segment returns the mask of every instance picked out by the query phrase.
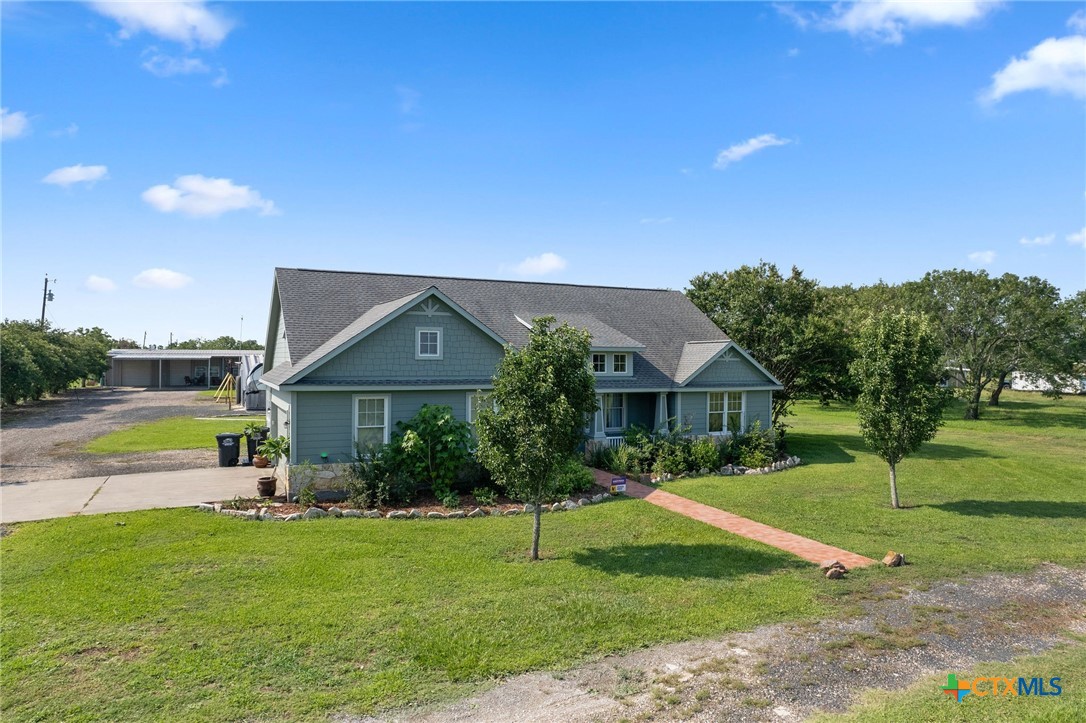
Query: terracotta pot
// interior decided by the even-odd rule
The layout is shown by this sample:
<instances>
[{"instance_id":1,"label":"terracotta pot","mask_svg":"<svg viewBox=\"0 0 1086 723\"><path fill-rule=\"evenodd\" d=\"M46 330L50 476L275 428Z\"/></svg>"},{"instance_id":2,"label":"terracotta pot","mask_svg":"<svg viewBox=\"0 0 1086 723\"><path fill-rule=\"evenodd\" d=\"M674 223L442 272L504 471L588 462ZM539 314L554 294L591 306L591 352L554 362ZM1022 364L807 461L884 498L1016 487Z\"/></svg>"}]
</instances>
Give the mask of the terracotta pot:
<instances>
[{"instance_id":1,"label":"terracotta pot","mask_svg":"<svg viewBox=\"0 0 1086 723\"><path fill-rule=\"evenodd\" d=\"M257 484L258 495L262 497L270 497L274 496L276 489L276 485L277 479L273 476L258 477Z\"/></svg>"},{"instance_id":2,"label":"terracotta pot","mask_svg":"<svg viewBox=\"0 0 1086 723\"><path fill-rule=\"evenodd\" d=\"M252 462L254 467L261 468L265 468L269 466L269 460L264 456L257 454L252 457Z\"/></svg>"}]
</instances>

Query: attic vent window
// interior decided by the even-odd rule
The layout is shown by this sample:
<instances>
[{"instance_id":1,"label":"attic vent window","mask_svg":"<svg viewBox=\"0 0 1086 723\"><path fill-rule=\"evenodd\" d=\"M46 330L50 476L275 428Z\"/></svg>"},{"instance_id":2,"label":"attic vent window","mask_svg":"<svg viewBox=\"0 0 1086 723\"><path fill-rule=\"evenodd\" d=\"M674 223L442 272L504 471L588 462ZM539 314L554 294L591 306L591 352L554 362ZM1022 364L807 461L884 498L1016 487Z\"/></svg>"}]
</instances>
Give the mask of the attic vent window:
<instances>
[{"instance_id":1,"label":"attic vent window","mask_svg":"<svg viewBox=\"0 0 1086 723\"><path fill-rule=\"evenodd\" d=\"M421 328L416 330L416 359L441 359L443 351L442 348L442 336L441 329L427 329Z\"/></svg>"}]
</instances>

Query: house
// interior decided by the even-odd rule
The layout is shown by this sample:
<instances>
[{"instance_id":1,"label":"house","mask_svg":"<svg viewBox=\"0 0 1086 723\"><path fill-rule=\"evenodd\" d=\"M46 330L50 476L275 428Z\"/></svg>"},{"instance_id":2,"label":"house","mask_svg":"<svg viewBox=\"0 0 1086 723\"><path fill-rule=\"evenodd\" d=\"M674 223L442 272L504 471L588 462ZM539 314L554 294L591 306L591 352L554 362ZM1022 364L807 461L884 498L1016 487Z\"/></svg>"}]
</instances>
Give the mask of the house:
<instances>
[{"instance_id":1,"label":"house","mask_svg":"<svg viewBox=\"0 0 1086 723\"><path fill-rule=\"evenodd\" d=\"M216 388L227 372L237 375L240 364L245 357L263 359L263 350L156 349L113 349L108 352L110 367L104 376L104 385L109 386L146 387L151 388L191 387Z\"/></svg>"},{"instance_id":2,"label":"house","mask_svg":"<svg viewBox=\"0 0 1086 723\"><path fill-rule=\"evenodd\" d=\"M759 421L764 429L770 426L773 392L782 388L779 382L744 350L735 344L681 292L668 290L281 268L274 273L263 381L268 390L268 421L272 435L288 436L292 445L289 463L346 463L360 442L388 442L397 422L409 420L425 404L448 405L457 418L471 422L507 345L525 345L533 318L548 315L592 334L591 365L596 377L598 409L587 431L591 438L615 446L632 424L658 429L671 423L686 426L696 435L721 435Z\"/></svg>"}]
</instances>

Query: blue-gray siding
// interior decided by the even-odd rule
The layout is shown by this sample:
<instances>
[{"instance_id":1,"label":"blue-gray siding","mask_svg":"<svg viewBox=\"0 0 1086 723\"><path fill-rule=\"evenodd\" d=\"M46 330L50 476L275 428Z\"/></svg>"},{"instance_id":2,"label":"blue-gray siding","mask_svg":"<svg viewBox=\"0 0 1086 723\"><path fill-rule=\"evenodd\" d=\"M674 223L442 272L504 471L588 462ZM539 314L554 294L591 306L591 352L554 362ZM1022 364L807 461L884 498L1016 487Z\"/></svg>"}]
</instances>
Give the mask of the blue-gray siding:
<instances>
[{"instance_id":1,"label":"blue-gray siding","mask_svg":"<svg viewBox=\"0 0 1086 723\"><path fill-rule=\"evenodd\" d=\"M405 380L491 378L504 352L500 344L455 312L448 312L448 316L429 316L407 313L398 317L306 375L306 381L326 381L344 379L384 379ZM416 328L440 328L442 332L442 359L416 359Z\"/></svg>"},{"instance_id":2,"label":"blue-gray siding","mask_svg":"<svg viewBox=\"0 0 1086 723\"><path fill-rule=\"evenodd\" d=\"M692 434L703 435L708 433L708 392L682 392L681 397L681 415L680 424L684 427L689 427ZM748 428L756 420L760 420L762 430L768 430L771 425L771 407L772 391L746 391L745 396L745 422Z\"/></svg>"},{"instance_id":3,"label":"blue-gray siding","mask_svg":"<svg viewBox=\"0 0 1086 723\"><path fill-rule=\"evenodd\" d=\"M725 356L713 362L704 370L685 385L691 387L743 384L766 384L771 382L766 375L736 352L730 350Z\"/></svg>"}]
</instances>

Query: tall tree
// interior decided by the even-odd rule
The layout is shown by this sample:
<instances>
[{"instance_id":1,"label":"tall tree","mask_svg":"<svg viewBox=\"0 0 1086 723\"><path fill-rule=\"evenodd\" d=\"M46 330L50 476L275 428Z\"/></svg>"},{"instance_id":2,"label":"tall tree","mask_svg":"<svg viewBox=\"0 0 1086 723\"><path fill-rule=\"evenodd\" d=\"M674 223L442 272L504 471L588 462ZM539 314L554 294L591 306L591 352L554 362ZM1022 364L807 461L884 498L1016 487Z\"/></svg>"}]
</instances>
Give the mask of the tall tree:
<instances>
[{"instance_id":1,"label":"tall tree","mask_svg":"<svg viewBox=\"0 0 1086 723\"><path fill-rule=\"evenodd\" d=\"M891 505L895 509L900 507L897 489L896 466L905 457L933 438L943 422L942 415L948 396L937 384L942 374L941 352L936 334L924 315L900 311L884 312L868 321L860 335L857 358L850 367L859 390L857 405L861 433L865 441L889 466Z\"/></svg>"},{"instance_id":2,"label":"tall tree","mask_svg":"<svg viewBox=\"0 0 1086 723\"><path fill-rule=\"evenodd\" d=\"M802 271L793 266L790 276L784 277L775 265L763 261L757 267L743 266L733 271L704 273L695 277L686 293L693 303L737 343L745 348L781 382L784 391L774 394L773 423L786 415L798 395L813 395L825 400L850 396L847 382L850 349L841 318L830 313L831 299L819 289L818 281L804 277Z\"/></svg>"},{"instance_id":3,"label":"tall tree","mask_svg":"<svg viewBox=\"0 0 1086 723\"><path fill-rule=\"evenodd\" d=\"M585 420L596 410L595 379L589 368L590 338L586 331L574 329L566 324L552 330L553 316L534 319L528 342L522 349L508 347L494 377L492 399L495 405L481 410L476 421L477 458L503 486L511 497L535 505L530 559L538 560L542 505L557 498L558 471L575 453L584 438Z\"/></svg>"}]
</instances>

